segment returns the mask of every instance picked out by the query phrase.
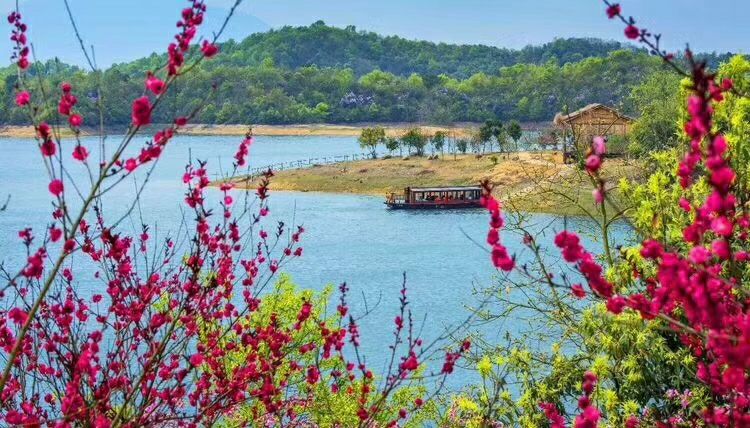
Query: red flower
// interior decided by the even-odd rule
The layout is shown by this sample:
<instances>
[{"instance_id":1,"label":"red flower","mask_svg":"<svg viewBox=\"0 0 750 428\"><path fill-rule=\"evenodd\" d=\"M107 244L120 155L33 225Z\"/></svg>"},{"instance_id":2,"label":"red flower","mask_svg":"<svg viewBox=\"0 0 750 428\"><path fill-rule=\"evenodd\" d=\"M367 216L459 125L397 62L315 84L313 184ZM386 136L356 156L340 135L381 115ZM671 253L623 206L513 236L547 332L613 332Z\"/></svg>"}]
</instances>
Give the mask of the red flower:
<instances>
[{"instance_id":1,"label":"red flower","mask_svg":"<svg viewBox=\"0 0 750 428\"><path fill-rule=\"evenodd\" d=\"M69 123L71 127L77 128L81 126L83 122L83 119L81 115L77 114L72 114L69 118Z\"/></svg>"},{"instance_id":2,"label":"red flower","mask_svg":"<svg viewBox=\"0 0 750 428\"><path fill-rule=\"evenodd\" d=\"M204 40L203 44L202 45L201 50L203 54L206 58L210 58L216 55L219 51L219 50L218 46L214 44Z\"/></svg>"},{"instance_id":3,"label":"red flower","mask_svg":"<svg viewBox=\"0 0 750 428\"><path fill-rule=\"evenodd\" d=\"M53 195L58 196L63 192L64 188L63 182L59 179L54 179L49 183L48 188L48 189Z\"/></svg>"},{"instance_id":4,"label":"red flower","mask_svg":"<svg viewBox=\"0 0 750 428\"><path fill-rule=\"evenodd\" d=\"M152 106L151 106L149 98L144 96L137 99L133 102L132 109L132 121L135 126L143 126L147 125L151 123L151 112Z\"/></svg>"},{"instance_id":5,"label":"red flower","mask_svg":"<svg viewBox=\"0 0 750 428\"><path fill-rule=\"evenodd\" d=\"M147 89L156 95L158 95L162 93L165 87L165 85L163 81L157 77L150 73L149 73L146 80L145 85Z\"/></svg>"},{"instance_id":6,"label":"red flower","mask_svg":"<svg viewBox=\"0 0 750 428\"><path fill-rule=\"evenodd\" d=\"M631 24L627 26L624 32L625 36L630 39L637 39L640 35L640 30L635 26Z\"/></svg>"},{"instance_id":7,"label":"red flower","mask_svg":"<svg viewBox=\"0 0 750 428\"><path fill-rule=\"evenodd\" d=\"M55 156L56 152L56 146L55 144L52 140L48 139L42 143L40 148L43 155L47 157Z\"/></svg>"},{"instance_id":8,"label":"red flower","mask_svg":"<svg viewBox=\"0 0 750 428\"><path fill-rule=\"evenodd\" d=\"M358 417L363 421L367 420L369 418L369 414L366 409L362 408L360 408L357 413Z\"/></svg>"},{"instance_id":9,"label":"red flower","mask_svg":"<svg viewBox=\"0 0 750 428\"><path fill-rule=\"evenodd\" d=\"M43 139L48 139L50 135L51 130L50 126L47 123L43 122L38 125L38 130L39 136Z\"/></svg>"},{"instance_id":10,"label":"red flower","mask_svg":"<svg viewBox=\"0 0 750 428\"><path fill-rule=\"evenodd\" d=\"M576 284L571 287L571 292L575 297L580 299L585 297L586 293L582 285L580 284Z\"/></svg>"},{"instance_id":11,"label":"red flower","mask_svg":"<svg viewBox=\"0 0 750 428\"><path fill-rule=\"evenodd\" d=\"M190 358L190 362L193 366L197 366L201 365L204 361L204 358L202 354L197 353L197 354L192 355Z\"/></svg>"},{"instance_id":12,"label":"red flower","mask_svg":"<svg viewBox=\"0 0 750 428\"><path fill-rule=\"evenodd\" d=\"M544 402L539 405L545 414L546 417L550 423L550 428L566 428L565 420L559 413L555 405L551 403Z\"/></svg>"},{"instance_id":13,"label":"red flower","mask_svg":"<svg viewBox=\"0 0 750 428\"><path fill-rule=\"evenodd\" d=\"M74 95L69 92L65 92L61 97L58 107L58 112L63 115L69 115L72 113L72 109L77 103L77 99Z\"/></svg>"},{"instance_id":14,"label":"red flower","mask_svg":"<svg viewBox=\"0 0 750 428\"><path fill-rule=\"evenodd\" d=\"M592 406L588 406L582 413L576 417L574 424L575 428L593 428L597 427L601 415L598 409Z\"/></svg>"},{"instance_id":15,"label":"red flower","mask_svg":"<svg viewBox=\"0 0 750 428\"><path fill-rule=\"evenodd\" d=\"M319 381L320 377L320 371L314 366L312 366L308 368L307 375L306 379L308 384L313 385L317 383Z\"/></svg>"},{"instance_id":16,"label":"red flower","mask_svg":"<svg viewBox=\"0 0 750 428\"><path fill-rule=\"evenodd\" d=\"M613 4L608 7L606 11L608 18L612 19L617 16L621 13L621 6L618 4Z\"/></svg>"},{"instance_id":17,"label":"red flower","mask_svg":"<svg viewBox=\"0 0 750 428\"><path fill-rule=\"evenodd\" d=\"M601 157L595 154L592 154L586 159L585 166L588 172L594 173L596 172L600 169L602 162Z\"/></svg>"},{"instance_id":18,"label":"red flower","mask_svg":"<svg viewBox=\"0 0 750 428\"><path fill-rule=\"evenodd\" d=\"M65 93L69 93L71 91L72 87L72 85L71 84L67 82L63 82L60 86L61 90Z\"/></svg>"},{"instance_id":19,"label":"red flower","mask_svg":"<svg viewBox=\"0 0 750 428\"><path fill-rule=\"evenodd\" d=\"M87 148L81 145L78 145L74 148L73 153L73 158L79 161L84 162L87 158L89 154Z\"/></svg>"},{"instance_id":20,"label":"red flower","mask_svg":"<svg viewBox=\"0 0 750 428\"><path fill-rule=\"evenodd\" d=\"M50 238L52 242L56 242L59 241L62 236L62 230L54 226L52 226L49 231L50 233Z\"/></svg>"},{"instance_id":21,"label":"red flower","mask_svg":"<svg viewBox=\"0 0 750 428\"><path fill-rule=\"evenodd\" d=\"M136 160L133 158L129 158L131 159L126 160L124 167L128 172L132 172L136 169L138 165Z\"/></svg>"},{"instance_id":22,"label":"red flower","mask_svg":"<svg viewBox=\"0 0 750 428\"><path fill-rule=\"evenodd\" d=\"M12 308L8 313L9 318L17 325L21 325L25 323L27 319L28 315L26 312L18 308Z\"/></svg>"},{"instance_id":23,"label":"red flower","mask_svg":"<svg viewBox=\"0 0 750 428\"><path fill-rule=\"evenodd\" d=\"M15 100L16 104L20 107L26 106L30 101L30 93L27 91L22 91L17 94Z\"/></svg>"},{"instance_id":24,"label":"red flower","mask_svg":"<svg viewBox=\"0 0 750 428\"><path fill-rule=\"evenodd\" d=\"M593 197L596 204L602 204L604 200L605 194L604 189L602 188L595 188L592 192L592 197Z\"/></svg>"},{"instance_id":25,"label":"red flower","mask_svg":"<svg viewBox=\"0 0 750 428\"><path fill-rule=\"evenodd\" d=\"M415 355L413 353L401 363L400 368L404 371L413 371L417 369L419 365L418 361Z\"/></svg>"},{"instance_id":26,"label":"red flower","mask_svg":"<svg viewBox=\"0 0 750 428\"><path fill-rule=\"evenodd\" d=\"M620 314L623 310L626 304L625 299L621 296L615 296L608 299L606 303L606 306L609 311L614 314Z\"/></svg>"}]
</instances>

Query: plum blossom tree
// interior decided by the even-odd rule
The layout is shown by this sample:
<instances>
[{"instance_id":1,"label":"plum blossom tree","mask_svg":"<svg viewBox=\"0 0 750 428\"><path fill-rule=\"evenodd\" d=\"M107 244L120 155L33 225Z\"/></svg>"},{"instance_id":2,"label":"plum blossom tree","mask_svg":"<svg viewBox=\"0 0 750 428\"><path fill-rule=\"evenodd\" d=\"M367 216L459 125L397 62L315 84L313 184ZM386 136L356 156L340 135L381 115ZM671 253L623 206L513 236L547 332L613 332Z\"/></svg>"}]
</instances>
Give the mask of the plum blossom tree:
<instances>
[{"instance_id":1,"label":"plum blossom tree","mask_svg":"<svg viewBox=\"0 0 750 428\"><path fill-rule=\"evenodd\" d=\"M714 115L727 97L745 99L749 95L727 78L720 78L694 57L689 49L685 52L687 70L660 46L661 37L637 26L633 18L623 16L620 5L605 0L607 17L624 23L626 37L640 42L690 82L682 134L689 143L674 173L682 196L676 203L687 218L677 241L651 227L640 229L637 222L632 225L640 235L646 237L638 247L637 257L621 260L630 276L608 275L606 266L614 266L615 256L609 245L607 207L617 207L617 201L611 199L608 184L602 174L607 141L601 137L594 138L584 162L604 223L604 263L585 248L577 234L567 230L560 231L554 240L565 262L574 266L583 281L577 284L568 275L557 276L541 262L542 281L555 290L566 289L579 298L587 296L605 303L608 311L617 316L627 311L637 313L647 322L663 322L680 340L675 346L686 347L695 363L695 370L691 375L704 384L709 392L699 413L677 417L646 412L629 416L623 423L627 426L747 426L750 422L749 385L747 381L749 339L747 327L750 309L746 299L749 219L747 204L748 196L741 185L748 178L737 174L743 168L733 160L745 150L742 138L729 143L725 134L730 126L745 126L741 119L718 127ZM490 213L491 221L487 239L493 264L506 272L515 269L514 261L500 241L499 231L503 224L500 203L492 196L492 186L486 182L483 203ZM597 408L591 398L599 384L596 375L587 372L582 383L583 396L578 400L578 414L570 421L574 427L594 427L607 419L606 413ZM562 408L550 403L540 403L551 427L567 426ZM539 248L530 234L523 240L538 256ZM668 220L661 218L653 218L650 225Z\"/></svg>"},{"instance_id":2,"label":"plum blossom tree","mask_svg":"<svg viewBox=\"0 0 750 428\"><path fill-rule=\"evenodd\" d=\"M158 69L145 71L144 92L132 101L132 122L119 144L105 144L103 128L98 149L80 137L84 118L77 111L76 87L68 83L49 89L31 79L27 27L18 8L9 15L18 77L14 98L35 129L37 146L49 178L48 191L53 207L48 226L24 229L17 234L29 257L15 272L3 269L4 284L0 288L0 420L11 426L197 426L225 422L241 425L267 424L297 426L316 419L311 411L322 398L353 403L353 419L339 412L325 415L333 424L394 426L419 410L430 397L424 389L412 389L412 401L395 403L390 398L408 382L428 377L445 378L469 347L468 341L453 350L442 351L438 341L423 343L414 331L405 284L401 291L400 312L395 325L390 370L379 383L360 355L358 321L348 309L345 284L340 287L341 299L332 318L308 294L265 294L288 261L302 257L304 228L268 224L271 170L258 181L254 197L237 198L234 182L222 181L211 191L207 162L190 161L182 178L185 189L184 204L191 216L183 233L159 241L146 224L133 236L118 226L130 215L159 158L199 110L189 111L155 133L130 158L125 155L139 132L150 132L153 114L172 86L198 64L219 54L218 40L223 30L201 42L197 34L207 10L203 0L189 0L180 15L174 40L167 46L167 62ZM142 171L147 175L133 200L122 200L116 193L123 180ZM246 164L253 140L250 132L238 147L230 175ZM58 120L49 124L40 119L43 106L56 100ZM125 215L109 217L107 194L127 208ZM436 354L443 354L442 368L429 372L425 363ZM89 183L76 182L71 171L75 167L86 169ZM89 293L81 285L92 271L97 292ZM277 312L272 302L286 296L287 311ZM74 143L63 140L63 127L69 128ZM221 195L216 206L209 202L210 191ZM239 4L236 0L227 20Z\"/></svg>"}]
</instances>

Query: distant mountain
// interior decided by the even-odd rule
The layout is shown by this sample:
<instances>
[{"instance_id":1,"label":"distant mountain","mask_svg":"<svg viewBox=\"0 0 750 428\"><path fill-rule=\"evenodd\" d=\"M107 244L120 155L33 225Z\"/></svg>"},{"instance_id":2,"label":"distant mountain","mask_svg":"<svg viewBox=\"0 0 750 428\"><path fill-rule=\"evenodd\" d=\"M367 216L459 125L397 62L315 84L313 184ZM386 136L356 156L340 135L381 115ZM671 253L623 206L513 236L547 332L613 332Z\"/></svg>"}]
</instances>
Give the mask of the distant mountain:
<instances>
[{"instance_id":1,"label":"distant mountain","mask_svg":"<svg viewBox=\"0 0 750 428\"><path fill-rule=\"evenodd\" d=\"M594 102L623 107L632 89L652 74L670 72L659 58L648 55L646 51L616 42L582 38L558 39L543 45L514 50L480 45L455 45L412 40L359 31L352 27L341 29L318 22L306 27L286 27L252 35L240 41L231 40L222 44L222 54L201 64L194 72L182 77L164 99L154 115L154 122L168 123L176 116L203 106L194 120L203 123L297 123L412 122L449 123L492 119L528 121L546 121L564 109L574 110ZM145 71L158 69L165 63L164 54L154 53L147 57L114 65L104 72L101 83L106 105L104 121L109 124L128 124L133 95L142 93ZM58 86L61 81L70 81L80 96L76 109L88 119L98 115L93 102L97 81L79 67L47 61L32 68L32 73L41 73L50 86ZM28 117L13 105L13 96L4 96L5 103L0 105L0 123L26 123ZM0 69L0 93L12 93L16 77L15 68ZM243 34L255 21L247 16L248 21L236 20L228 35ZM729 54L701 54L714 67ZM221 22L209 18L205 26L216 29ZM51 109L43 113L52 121L54 113Z\"/></svg>"},{"instance_id":2,"label":"distant mountain","mask_svg":"<svg viewBox=\"0 0 750 428\"><path fill-rule=\"evenodd\" d=\"M591 58L604 58L617 51L647 52L629 44L592 38L565 38L557 39L539 46L527 46L521 49L512 49L481 45L461 45L412 40L396 36L384 36L373 32L359 31L353 26L342 28L328 26L321 20L308 26L296 27L288 26L252 34L242 39L237 36L261 24L254 23L253 18L245 17L249 21L247 25L240 20L232 23L223 39L234 39L222 44L222 55L205 66L210 69L225 67L254 67L267 63L282 69L293 70L303 67L314 66L320 68L351 69L356 77L378 70L405 77L415 73L430 79L442 75L463 79L478 73L497 74L501 68L519 64L540 65L551 63L561 66ZM162 62L162 55L153 55L120 65L120 70L124 72L140 72ZM712 66L716 66L731 54L702 54ZM216 12L214 19L223 15Z\"/></svg>"},{"instance_id":3,"label":"distant mountain","mask_svg":"<svg viewBox=\"0 0 750 428\"><path fill-rule=\"evenodd\" d=\"M477 72L496 73L502 67L522 63L541 64L552 60L560 64L579 61L591 57L604 57L613 51L632 48L619 42L585 38L558 39L540 46L530 46L517 50L481 45L460 45L409 40L396 36L383 36L372 32L358 31L353 25L343 29L325 25L321 20L307 27L286 27L252 35L237 44L229 43L225 48L222 63L228 65L257 65L269 58L279 67L294 69L303 66L315 65L319 67L350 68L359 76L376 69L403 76L415 73L426 75L446 74L457 77L467 77Z\"/></svg>"}]
</instances>

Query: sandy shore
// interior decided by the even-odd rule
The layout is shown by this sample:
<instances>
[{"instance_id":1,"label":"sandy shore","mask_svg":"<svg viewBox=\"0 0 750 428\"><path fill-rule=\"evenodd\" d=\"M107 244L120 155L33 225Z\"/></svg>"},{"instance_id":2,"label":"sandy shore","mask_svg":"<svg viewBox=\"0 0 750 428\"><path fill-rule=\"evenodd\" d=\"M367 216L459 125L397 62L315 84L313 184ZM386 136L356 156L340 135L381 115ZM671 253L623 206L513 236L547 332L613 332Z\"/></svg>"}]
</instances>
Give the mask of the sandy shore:
<instances>
[{"instance_id":1,"label":"sandy shore","mask_svg":"<svg viewBox=\"0 0 750 428\"><path fill-rule=\"evenodd\" d=\"M373 126L383 126L389 136L399 136L409 129L415 127L419 127L429 134L439 131L443 131L454 137L467 137L481 124L471 123L460 123L450 126L410 123L389 123L383 124L364 123L351 125L329 124L277 125L252 125L253 135L266 136L359 136L363 128ZM249 125L218 125L192 124L185 127L180 133L184 135L209 136L244 136L249 130ZM34 136L34 128L29 126L22 126L9 125L0 127L0 137L25 138L30 138ZM112 127L107 129L108 134L120 134L125 132L126 127ZM85 136L98 135L98 130L93 128L84 128L81 133ZM153 133L166 125L153 125L143 130L144 133ZM536 124L524 124L524 129L537 129L542 126ZM64 130L63 134L72 135L68 130Z\"/></svg>"}]
</instances>

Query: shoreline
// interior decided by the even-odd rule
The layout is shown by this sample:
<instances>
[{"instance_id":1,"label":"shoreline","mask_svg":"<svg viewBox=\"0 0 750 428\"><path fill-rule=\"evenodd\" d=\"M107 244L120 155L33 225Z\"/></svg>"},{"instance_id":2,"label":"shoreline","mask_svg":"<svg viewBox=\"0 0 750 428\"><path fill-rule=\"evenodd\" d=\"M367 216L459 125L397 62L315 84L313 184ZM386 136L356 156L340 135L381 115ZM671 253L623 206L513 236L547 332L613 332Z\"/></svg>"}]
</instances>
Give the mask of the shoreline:
<instances>
[{"instance_id":1,"label":"shoreline","mask_svg":"<svg viewBox=\"0 0 750 428\"><path fill-rule=\"evenodd\" d=\"M383 195L390 192L403 190L405 186L456 185L464 185L475 184L484 179L490 179L508 185L518 185L532 178L532 172L537 177L557 176L564 171L567 175L572 169L572 165L562 164L562 155L558 152L518 152L477 154L446 154L435 159L425 156L411 156L407 157L385 156L374 159L354 160L274 171L273 187L278 190L305 192L316 192L373 195ZM241 187L253 186L258 177L253 177L248 184L247 176L239 175L228 179Z\"/></svg>"},{"instance_id":2,"label":"shoreline","mask_svg":"<svg viewBox=\"0 0 750 428\"><path fill-rule=\"evenodd\" d=\"M451 125L443 125L401 122L403 123L366 123L344 124L300 124L278 125L232 125L190 124L181 129L179 134L189 136L244 136L252 126L254 136L345 136L358 137L363 128L377 126L384 127L388 136L398 136L411 128L418 127L430 134L439 131L446 132L449 136L461 138L470 136L481 124L477 123L458 123ZM32 138L36 135L32 126L4 125L0 127L0 138ZM523 130L535 130L544 129L550 125L544 123L522 123ZM154 124L141 130L138 134L152 134L168 125L162 124ZM106 133L110 135L124 134L126 127L111 126L105 129ZM91 136L98 135L98 128L84 127L81 131L81 136ZM74 135L68 128L62 128L62 133L66 138Z\"/></svg>"},{"instance_id":3,"label":"shoreline","mask_svg":"<svg viewBox=\"0 0 750 428\"><path fill-rule=\"evenodd\" d=\"M517 153L494 153L481 156L472 155L446 156L441 159L417 158L386 158L345 162L278 171L271 182L271 189L277 191L358 195L382 197L391 192L401 193L407 186L438 186L473 185L487 178L497 185L494 193L507 205L518 212L532 212L562 215L581 215L596 207L591 192L591 185L584 173L572 164L563 164L560 152ZM640 164L621 160L613 160L609 172L610 178L614 180L624 177L636 179L640 176ZM230 178L239 188L252 188L257 184L255 179L248 181L245 176Z\"/></svg>"}]
</instances>

